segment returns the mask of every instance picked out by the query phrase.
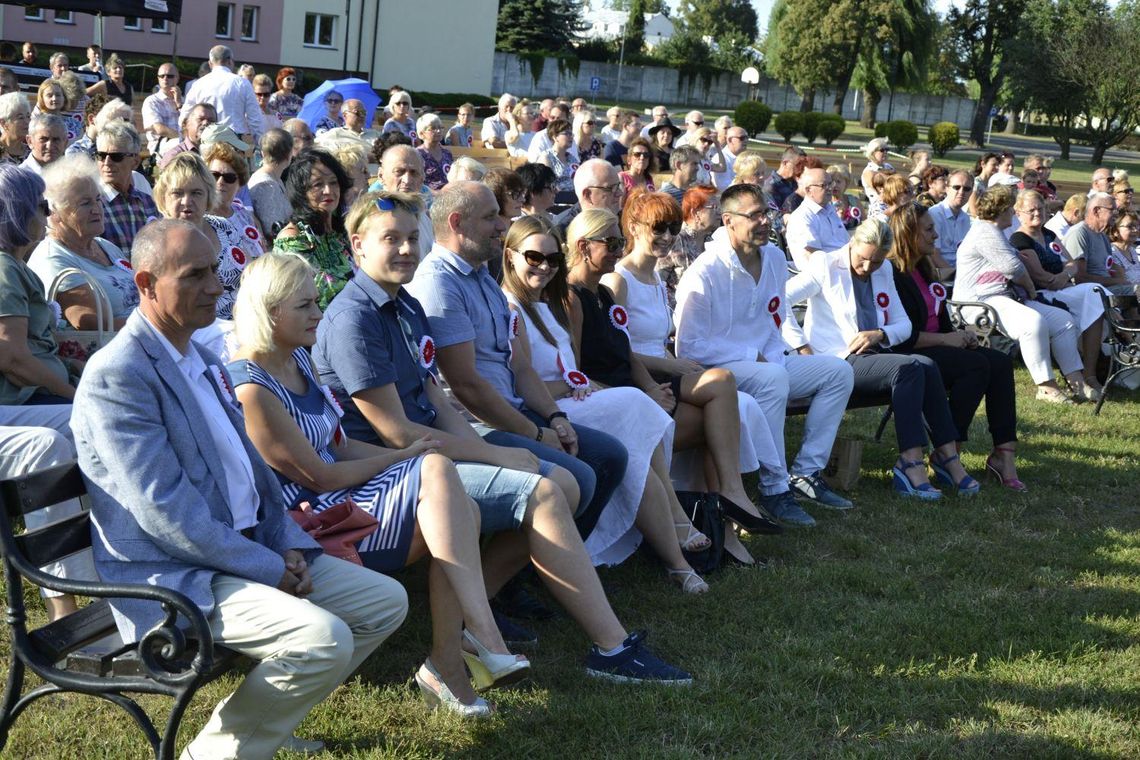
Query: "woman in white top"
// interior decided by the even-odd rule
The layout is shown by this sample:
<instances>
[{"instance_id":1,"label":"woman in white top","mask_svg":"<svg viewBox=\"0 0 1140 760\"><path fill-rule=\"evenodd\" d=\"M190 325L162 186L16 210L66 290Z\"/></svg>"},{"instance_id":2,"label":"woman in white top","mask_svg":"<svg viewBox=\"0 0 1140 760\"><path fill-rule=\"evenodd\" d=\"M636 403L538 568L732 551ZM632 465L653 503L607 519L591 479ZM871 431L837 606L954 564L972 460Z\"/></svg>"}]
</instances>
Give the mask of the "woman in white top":
<instances>
[{"instance_id":1,"label":"woman in white top","mask_svg":"<svg viewBox=\"0 0 1140 760\"><path fill-rule=\"evenodd\" d=\"M1122 270L1129 283L1140 284L1140 257L1137 253L1135 245L1140 229L1140 215L1132 211L1128 211L1118 215L1110 226L1109 231L1109 237L1114 249L1113 257L1116 261L1117 267Z\"/></svg>"},{"instance_id":2,"label":"woman in white top","mask_svg":"<svg viewBox=\"0 0 1140 760\"><path fill-rule=\"evenodd\" d=\"M565 257L549 223L538 217L522 217L512 225L506 237L503 261L503 287L513 310L511 329L525 335L531 350L531 363L571 421L610 430L626 446L629 456L625 475L585 544L595 565L615 565L630 556L643 534L667 567L670 575L686 593L703 593L709 588L682 557L681 548L699 550L708 547L708 538L696 531L681 509L670 482L668 455L672 447L674 420L648 396L635 388L598 388L577 368L576 347L570 333L581 334L581 306L567 287ZM670 520L679 534L670 534Z\"/></svg>"},{"instance_id":3,"label":"woman in white top","mask_svg":"<svg viewBox=\"0 0 1140 760\"><path fill-rule=\"evenodd\" d=\"M888 141L886 138L874 138L863 149L864 154L868 160L868 163L861 173L860 181L863 189L868 198L869 202L873 202L878 196L873 186L874 173L886 170L894 171L893 167L886 161Z\"/></svg>"},{"instance_id":4,"label":"woman in white top","mask_svg":"<svg viewBox=\"0 0 1140 760\"><path fill-rule=\"evenodd\" d=\"M527 101L520 101L510 113L507 120L508 128L504 137L509 155L513 158L526 158L532 141L535 135L532 127L535 119L535 113L533 105Z\"/></svg>"}]
</instances>

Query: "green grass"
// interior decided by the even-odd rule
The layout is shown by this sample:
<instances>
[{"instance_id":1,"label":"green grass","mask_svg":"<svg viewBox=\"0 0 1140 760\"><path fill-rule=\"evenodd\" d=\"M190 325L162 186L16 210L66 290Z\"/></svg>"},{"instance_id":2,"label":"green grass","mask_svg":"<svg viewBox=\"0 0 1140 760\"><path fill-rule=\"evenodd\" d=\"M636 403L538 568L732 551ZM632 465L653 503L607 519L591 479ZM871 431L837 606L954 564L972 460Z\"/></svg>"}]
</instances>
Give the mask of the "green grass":
<instances>
[{"instance_id":1,"label":"green grass","mask_svg":"<svg viewBox=\"0 0 1140 760\"><path fill-rule=\"evenodd\" d=\"M334 757L369 758L485 757L642 758L744 757L817 758L1140 758L1140 643L1140 508L1137 497L1136 432L1140 427L1140 394L1117 392L1097 418L1088 406L1065 408L1035 402L1028 375L1018 369L1022 474L1032 491L1020 497L985 481L979 497L929 505L896 498L886 473L895 455L890 427L884 444L871 442L878 411L849 413L840 434L866 439L863 476L852 494L859 508L846 515L813 508L818 527L747 540L753 552L772 557L769 570L727 569L711 577L711 593L687 598L667 584L657 563L640 556L601 575L620 618L631 628L648 627L654 649L693 671L698 681L689 689L644 689L602 684L584 678L580 665L587 643L577 628L565 620L538 625L542 646L532 657L535 678L518 689L493 694L500 711L490 722L468 723L427 713L409 682L424 654L429 634L423 568L404 574L414 607L407 623L365 666L362 677L341 688L306 720L298 733L328 741ZM145 745L131 723L112 707L75 694L43 700L20 718L3 756L13 758L121 758L145 756ZM237 679L228 678L201 691L189 712L181 738L185 743ZM980 478L989 439L980 413L964 455L965 465ZM169 701L155 698L144 702L154 715L163 715ZM790 437L797 437L800 419L791 420Z\"/></svg>"}]
</instances>

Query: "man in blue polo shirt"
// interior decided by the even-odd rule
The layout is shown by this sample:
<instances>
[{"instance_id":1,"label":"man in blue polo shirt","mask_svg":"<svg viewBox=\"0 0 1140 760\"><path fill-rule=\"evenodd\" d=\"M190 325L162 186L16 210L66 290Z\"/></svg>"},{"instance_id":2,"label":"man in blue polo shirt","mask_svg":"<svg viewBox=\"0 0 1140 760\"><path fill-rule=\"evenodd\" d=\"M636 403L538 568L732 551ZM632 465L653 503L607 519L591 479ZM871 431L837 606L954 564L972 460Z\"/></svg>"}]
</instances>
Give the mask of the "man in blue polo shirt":
<instances>
[{"instance_id":1,"label":"man in blue polo shirt","mask_svg":"<svg viewBox=\"0 0 1140 760\"><path fill-rule=\"evenodd\" d=\"M483 431L488 442L527 448L540 458L569 470L577 480L584 508L575 519L582 536L588 535L624 474L628 455L618 439L595 429L571 425L530 363L526 345L516 346L517 326L501 288L487 270L486 263L502 255L502 238L505 228L495 196L487 186L472 182L449 183L435 198L431 213L436 242L407 288L423 305L436 346L439 365L456 399L490 429Z\"/></svg>"}]
</instances>

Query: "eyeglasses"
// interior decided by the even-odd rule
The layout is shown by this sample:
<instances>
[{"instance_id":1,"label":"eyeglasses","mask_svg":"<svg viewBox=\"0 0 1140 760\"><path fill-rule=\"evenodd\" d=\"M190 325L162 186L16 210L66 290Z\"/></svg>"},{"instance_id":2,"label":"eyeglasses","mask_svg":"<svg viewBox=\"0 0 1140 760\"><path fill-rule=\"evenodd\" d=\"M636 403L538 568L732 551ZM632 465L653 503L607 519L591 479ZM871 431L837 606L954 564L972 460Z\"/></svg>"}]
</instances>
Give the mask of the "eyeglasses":
<instances>
[{"instance_id":1,"label":"eyeglasses","mask_svg":"<svg viewBox=\"0 0 1140 760\"><path fill-rule=\"evenodd\" d=\"M230 172L210 171L215 180L221 179L227 184L235 184L238 180L238 176L236 173Z\"/></svg>"},{"instance_id":2,"label":"eyeglasses","mask_svg":"<svg viewBox=\"0 0 1140 760\"><path fill-rule=\"evenodd\" d=\"M590 121L586 121L582 122L583 126L594 126L596 122L591 120Z\"/></svg>"},{"instance_id":3,"label":"eyeglasses","mask_svg":"<svg viewBox=\"0 0 1140 760\"><path fill-rule=\"evenodd\" d=\"M677 236L680 232L682 226L680 222L660 222L653 225L652 230L654 234L659 236L668 233L673 236Z\"/></svg>"},{"instance_id":4,"label":"eyeglasses","mask_svg":"<svg viewBox=\"0 0 1140 760\"><path fill-rule=\"evenodd\" d=\"M626 242L626 238L619 236L614 237L596 238L585 238L591 242L597 242L604 243L608 253L614 253L624 249Z\"/></svg>"},{"instance_id":5,"label":"eyeglasses","mask_svg":"<svg viewBox=\"0 0 1140 760\"><path fill-rule=\"evenodd\" d=\"M631 158L648 158L650 155L650 153L645 151L636 151L629 154Z\"/></svg>"},{"instance_id":6,"label":"eyeglasses","mask_svg":"<svg viewBox=\"0 0 1140 760\"><path fill-rule=\"evenodd\" d=\"M329 105L339 105L343 104L343 99L329 99L324 102Z\"/></svg>"},{"instance_id":7,"label":"eyeglasses","mask_svg":"<svg viewBox=\"0 0 1140 760\"><path fill-rule=\"evenodd\" d=\"M157 76L158 78L163 79L176 78L178 74L169 73L171 74L165 74L159 73Z\"/></svg>"},{"instance_id":8,"label":"eyeglasses","mask_svg":"<svg viewBox=\"0 0 1140 760\"><path fill-rule=\"evenodd\" d=\"M622 184L619 182L603 186L587 186L587 189L599 189L611 194L619 192L622 188Z\"/></svg>"},{"instance_id":9,"label":"eyeglasses","mask_svg":"<svg viewBox=\"0 0 1140 760\"><path fill-rule=\"evenodd\" d=\"M507 195L510 199L521 203L525 201L526 197L526 191L514 191L512 192L508 192Z\"/></svg>"},{"instance_id":10,"label":"eyeglasses","mask_svg":"<svg viewBox=\"0 0 1140 760\"><path fill-rule=\"evenodd\" d=\"M809 189L817 187L820 188L825 188L831 185L829 183L813 183L805 186L805 189Z\"/></svg>"},{"instance_id":11,"label":"eyeglasses","mask_svg":"<svg viewBox=\"0 0 1140 760\"><path fill-rule=\"evenodd\" d=\"M750 213L745 213L733 211L722 211L722 213L738 216L748 219L753 222L760 222L768 219L767 210L762 208Z\"/></svg>"},{"instance_id":12,"label":"eyeglasses","mask_svg":"<svg viewBox=\"0 0 1140 760\"><path fill-rule=\"evenodd\" d=\"M562 264L564 255L560 252L549 254L541 251L527 250L525 251L518 251L528 265L534 267L539 267L544 263L551 269L558 269Z\"/></svg>"},{"instance_id":13,"label":"eyeglasses","mask_svg":"<svg viewBox=\"0 0 1140 760\"><path fill-rule=\"evenodd\" d=\"M255 96L259 99L267 97L268 97L272 94L271 93L267 91L265 92L255 92Z\"/></svg>"},{"instance_id":14,"label":"eyeglasses","mask_svg":"<svg viewBox=\"0 0 1140 760\"><path fill-rule=\"evenodd\" d=\"M1104 210L1112 213L1113 208L1109 206L1095 206L1090 210L1094 211L1099 211Z\"/></svg>"},{"instance_id":15,"label":"eyeglasses","mask_svg":"<svg viewBox=\"0 0 1140 760\"><path fill-rule=\"evenodd\" d=\"M688 122L688 123L695 126L703 126L704 122L703 120L696 120Z\"/></svg>"},{"instance_id":16,"label":"eyeglasses","mask_svg":"<svg viewBox=\"0 0 1140 760\"><path fill-rule=\"evenodd\" d=\"M1116 191L1116 194L1122 194L1133 195L1135 191L1131 188L1130 188L1122 190Z\"/></svg>"},{"instance_id":17,"label":"eyeglasses","mask_svg":"<svg viewBox=\"0 0 1140 760\"><path fill-rule=\"evenodd\" d=\"M973 190L973 185L950 185L950 189L956 191L963 191L963 190L968 192Z\"/></svg>"},{"instance_id":18,"label":"eyeglasses","mask_svg":"<svg viewBox=\"0 0 1140 760\"><path fill-rule=\"evenodd\" d=\"M114 163L121 163L125 158L137 156L136 153L96 151L96 159L99 161L104 161L109 159Z\"/></svg>"},{"instance_id":19,"label":"eyeglasses","mask_svg":"<svg viewBox=\"0 0 1140 760\"><path fill-rule=\"evenodd\" d=\"M350 109L346 109L343 113L355 115L361 117L365 116L366 112L362 110Z\"/></svg>"}]
</instances>

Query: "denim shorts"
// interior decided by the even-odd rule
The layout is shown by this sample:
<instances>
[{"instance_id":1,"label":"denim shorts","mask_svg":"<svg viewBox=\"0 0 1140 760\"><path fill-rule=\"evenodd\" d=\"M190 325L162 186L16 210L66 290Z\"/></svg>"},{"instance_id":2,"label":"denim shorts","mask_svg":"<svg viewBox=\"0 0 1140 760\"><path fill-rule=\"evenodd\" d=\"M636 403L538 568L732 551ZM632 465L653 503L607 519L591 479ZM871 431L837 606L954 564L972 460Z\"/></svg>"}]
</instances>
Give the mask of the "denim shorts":
<instances>
[{"instance_id":1,"label":"denim shorts","mask_svg":"<svg viewBox=\"0 0 1140 760\"><path fill-rule=\"evenodd\" d=\"M541 479L552 469L552 465L543 461L540 474L529 473L481 463L457 461L455 465L465 491L479 506L481 518L481 531L487 534L510 530L517 530L521 527L530 497Z\"/></svg>"}]
</instances>

